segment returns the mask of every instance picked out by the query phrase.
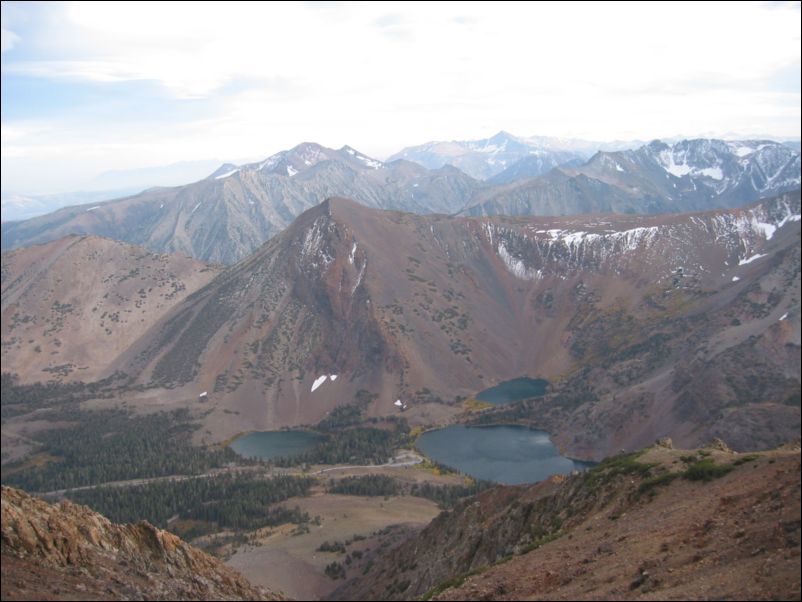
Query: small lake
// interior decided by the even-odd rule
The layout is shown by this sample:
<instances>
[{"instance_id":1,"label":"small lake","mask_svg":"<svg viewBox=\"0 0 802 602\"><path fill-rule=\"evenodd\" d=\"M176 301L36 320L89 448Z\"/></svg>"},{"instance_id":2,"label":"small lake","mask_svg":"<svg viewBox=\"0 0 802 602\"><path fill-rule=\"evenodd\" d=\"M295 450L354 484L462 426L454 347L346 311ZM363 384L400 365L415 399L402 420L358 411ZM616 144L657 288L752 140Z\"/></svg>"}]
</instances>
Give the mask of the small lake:
<instances>
[{"instance_id":1,"label":"small lake","mask_svg":"<svg viewBox=\"0 0 802 602\"><path fill-rule=\"evenodd\" d=\"M483 479L505 484L533 483L544 480L553 474L566 474L576 470L583 470L593 464L573 460L562 456L552 443L547 432L516 425L473 427L456 425L424 433L418 438L417 448L431 459L478 479Z\"/></svg>"},{"instance_id":2,"label":"small lake","mask_svg":"<svg viewBox=\"0 0 802 602\"><path fill-rule=\"evenodd\" d=\"M268 460L280 457L287 457L299 454L309 450L321 439L320 435L307 431L266 431L250 433L235 440L230 446L236 453L244 457Z\"/></svg>"},{"instance_id":3,"label":"small lake","mask_svg":"<svg viewBox=\"0 0 802 602\"><path fill-rule=\"evenodd\" d=\"M526 399L545 395L549 382L543 379L536 379L525 377L515 379L504 381L493 387L483 390L475 396L476 400L494 404L506 404Z\"/></svg>"}]
</instances>

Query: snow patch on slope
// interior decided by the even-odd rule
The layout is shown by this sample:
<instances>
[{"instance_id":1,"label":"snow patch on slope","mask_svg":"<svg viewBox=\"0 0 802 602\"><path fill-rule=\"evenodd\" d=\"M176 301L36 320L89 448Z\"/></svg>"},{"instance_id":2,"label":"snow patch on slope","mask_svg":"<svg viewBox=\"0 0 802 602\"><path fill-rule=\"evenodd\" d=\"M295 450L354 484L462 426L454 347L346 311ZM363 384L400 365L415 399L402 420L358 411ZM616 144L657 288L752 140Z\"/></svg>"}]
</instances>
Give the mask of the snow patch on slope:
<instances>
[{"instance_id":1,"label":"snow patch on slope","mask_svg":"<svg viewBox=\"0 0 802 602\"><path fill-rule=\"evenodd\" d=\"M383 164L379 161L370 158L356 153L355 158L364 164L368 167L372 169L379 169Z\"/></svg>"},{"instance_id":2,"label":"snow patch on slope","mask_svg":"<svg viewBox=\"0 0 802 602\"><path fill-rule=\"evenodd\" d=\"M765 254L756 254L748 258L739 261L739 265L745 265L750 263L760 258L768 256Z\"/></svg>"},{"instance_id":3,"label":"snow patch on slope","mask_svg":"<svg viewBox=\"0 0 802 602\"><path fill-rule=\"evenodd\" d=\"M222 174L215 177L216 180L224 179L229 177L240 171L240 170L241 169L237 168L227 172L226 172Z\"/></svg>"},{"instance_id":4,"label":"snow patch on slope","mask_svg":"<svg viewBox=\"0 0 802 602\"><path fill-rule=\"evenodd\" d=\"M311 392L313 392L321 386L327 380L328 376L326 375L322 375L315 379L313 383L311 388Z\"/></svg>"},{"instance_id":5,"label":"snow patch on slope","mask_svg":"<svg viewBox=\"0 0 802 602\"><path fill-rule=\"evenodd\" d=\"M539 279L543 276L541 270L535 270L527 267L522 260L516 258L509 253L504 243L500 241L497 247L498 253L509 272L518 278L526 280L532 280Z\"/></svg>"}]
</instances>

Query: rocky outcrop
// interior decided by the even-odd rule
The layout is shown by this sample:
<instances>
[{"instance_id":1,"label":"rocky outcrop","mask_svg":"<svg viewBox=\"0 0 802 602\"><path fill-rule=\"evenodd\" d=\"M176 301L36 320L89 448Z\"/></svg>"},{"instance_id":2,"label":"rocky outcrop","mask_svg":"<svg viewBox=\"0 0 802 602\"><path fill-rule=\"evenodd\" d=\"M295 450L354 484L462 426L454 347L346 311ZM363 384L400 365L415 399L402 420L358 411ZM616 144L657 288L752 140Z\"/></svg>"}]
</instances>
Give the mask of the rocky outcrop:
<instances>
[{"instance_id":1,"label":"rocky outcrop","mask_svg":"<svg viewBox=\"0 0 802 602\"><path fill-rule=\"evenodd\" d=\"M86 507L67 502L51 505L14 488L2 487L2 537L0 544L2 559L2 599L86 599L223 600L278 600L282 597L252 585L241 575L218 560L184 542L175 535L156 528L144 521L134 525L117 525Z\"/></svg>"}]
</instances>

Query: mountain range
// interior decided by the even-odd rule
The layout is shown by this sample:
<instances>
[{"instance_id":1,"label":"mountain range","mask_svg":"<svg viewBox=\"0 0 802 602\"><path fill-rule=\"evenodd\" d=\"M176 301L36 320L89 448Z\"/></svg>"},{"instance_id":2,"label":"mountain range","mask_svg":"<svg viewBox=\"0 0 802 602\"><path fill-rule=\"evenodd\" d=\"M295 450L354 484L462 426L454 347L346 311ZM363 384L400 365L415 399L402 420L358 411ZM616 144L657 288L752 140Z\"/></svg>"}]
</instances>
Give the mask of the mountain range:
<instances>
[{"instance_id":1,"label":"mountain range","mask_svg":"<svg viewBox=\"0 0 802 602\"><path fill-rule=\"evenodd\" d=\"M208 262L233 264L287 227L297 215L332 196L346 196L370 207L415 212L472 215L569 215L585 213L671 213L737 206L799 187L801 158L788 146L768 141L687 140L670 145L656 141L636 150L599 152L584 163L559 151L541 152L504 137L504 143L490 138L479 154L487 160L489 148L515 149L515 144L529 149L522 158L486 182L478 181L449 164L433 170L403 159L382 163L347 146L335 151L310 142L276 154L263 161L239 166L226 163L204 180L180 187L152 189L130 197L95 204L65 208L48 215L2 225L3 250L50 241L68 234L94 234L142 245L158 252L182 252Z\"/></svg>"},{"instance_id":2,"label":"mountain range","mask_svg":"<svg viewBox=\"0 0 802 602\"><path fill-rule=\"evenodd\" d=\"M697 139L678 142L672 145L657 141L633 150L598 153L581 166L556 168L540 178L514 181L510 184L478 191L461 213L467 215L567 215L581 213L660 213L704 210L719 207L734 207L800 187L800 155L785 145L770 141L747 141L727 142L719 140Z\"/></svg>"},{"instance_id":3,"label":"mountain range","mask_svg":"<svg viewBox=\"0 0 802 602\"><path fill-rule=\"evenodd\" d=\"M26 221L3 224L2 239L3 249L49 241L68 234L92 234L143 245L158 252L182 252L206 261L230 264L244 258L260 245L289 225L295 217L333 195L346 195L358 199L367 206L410 211L453 213L463 207L479 183L453 167L429 170L407 161L384 163L368 157L349 147L333 150L311 143L305 143L259 162L240 166L224 165L207 178L185 186L151 189L134 196L87 206L70 207Z\"/></svg>"},{"instance_id":4,"label":"mountain range","mask_svg":"<svg viewBox=\"0 0 802 602\"><path fill-rule=\"evenodd\" d=\"M520 161L527 160L515 170L520 173L525 172L528 177L535 177L561 165L583 162L599 150L617 150L638 147L644 143L640 141L617 141L605 143L582 140L540 136L520 137L501 131L489 138L463 141L434 141L412 147L408 147L391 156L389 160L400 159L413 161L431 169L436 169L449 164L457 167L474 178L502 183L512 180L511 174L500 175Z\"/></svg>"},{"instance_id":5,"label":"mountain range","mask_svg":"<svg viewBox=\"0 0 802 602\"><path fill-rule=\"evenodd\" d=\"M683 215L568 217L450 217L375 210L346 199L330 199L309 210L248 258L216 275L203 265L124 248L137 261L120 267L109 261L120 243L81 238L3 255L3 364L29 377L79 379L89 360L84 349L110 329L124 335L118 345L100 345L92 357L92 375L126 374L132 386L132 403L186 406L207 390L212 402L204 424L216 438L242 431L317 423L333 408L368 392L373 400L370 415L392 414L399 396L409 401L411 417L449 406L457 396L468 396L501 380L530 373L555 381L555 392L522 416L551 431L562 448L582 457L599 458L621 447L641 446L665 433L690 446L726 430L735 447L774 445L800 428L793 392L799 390L800 357L799 318L800 199L798 190L745 208ZM42 302L25 296L35 283L48 283ZM178 282L191 282L179 295L167 298ZM73 264L69 280L62 265Z\"/></svg>"}]
</instances>

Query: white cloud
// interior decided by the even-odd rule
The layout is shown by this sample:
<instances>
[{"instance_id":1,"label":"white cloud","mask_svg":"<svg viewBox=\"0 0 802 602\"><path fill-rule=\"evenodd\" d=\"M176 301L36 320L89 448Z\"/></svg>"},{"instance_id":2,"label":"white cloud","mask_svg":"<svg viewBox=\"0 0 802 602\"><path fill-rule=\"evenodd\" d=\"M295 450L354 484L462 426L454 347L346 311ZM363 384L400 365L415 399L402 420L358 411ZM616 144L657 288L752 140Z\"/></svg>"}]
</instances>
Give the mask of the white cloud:
<instances>
[{"instance_id":1,"label":"white cloud","mask_svg":"<svg viewBox=\"0 0 802 602\"><path fill-rule=\"evenodd\" d=\"M64 13L32 33L43 60L4 61L4 72L46 78L96 82L157 81L174 99L214 98L214 110L200 120L160 127L158 132L146 131L148 115L133 129L109 122L76 132L71 123L52 123L49 146L93 144L107 149L120 141L135 150L157 141L158 149L143 155L152 162L223 156L266 155L306 139L332 145L350 144L375 155L386 155L403 146L431 139L476 137L504 129L523 135L539 134L596 138L646 138L713 131L794 135L800 128L799 93L766 89L768 77L800 62L798 10L784 6L768 8L760 3L663 3L322 3L117 3L75 2L58 8ZM3 153L21 153L26 145L35 150L34 139L45 146L46 136L7 142L4 134ZM120 149L105 158L124 160Z\"/></svg>"},{"instance_id":2,"label":"white cloud","mask_svg":"<svg viewBox=\"0 0 802 602\"><path fill-rule=\"evenodd\" d=\"M293 3L118 3L74 2L67 7L68 26L55 36L69 49L80 36L83 58L18 64L11 69L54 77L62 73L94 80L141 79L156 80L181 95L208 95L236 79L297 78L318 84L350 85L355 80L419 95L429 84L442 94L460 84L466 92L496 86L527 88L527 82L551 89L573 90L588 82L606 86L647 85L717 75L735 82L751 80L799 59L799 23L793 23L784 10L765 10L755 3L736 3L723 11L717 3L682 5L580 3L576 4L506 3L455 5L372 3L323 11Z\"/></svg>"},{"instance_id":3,"label":"white cloud","mask_svg":"<svg viewBox=\"0 0 802 602\"><path fill-rule=\"evenodd\" d=\"M20 37L12 31L2 28L0 31L0 48L2 53L5 53L10 50L20 41Z\"/></svg>"}]
</instances>

